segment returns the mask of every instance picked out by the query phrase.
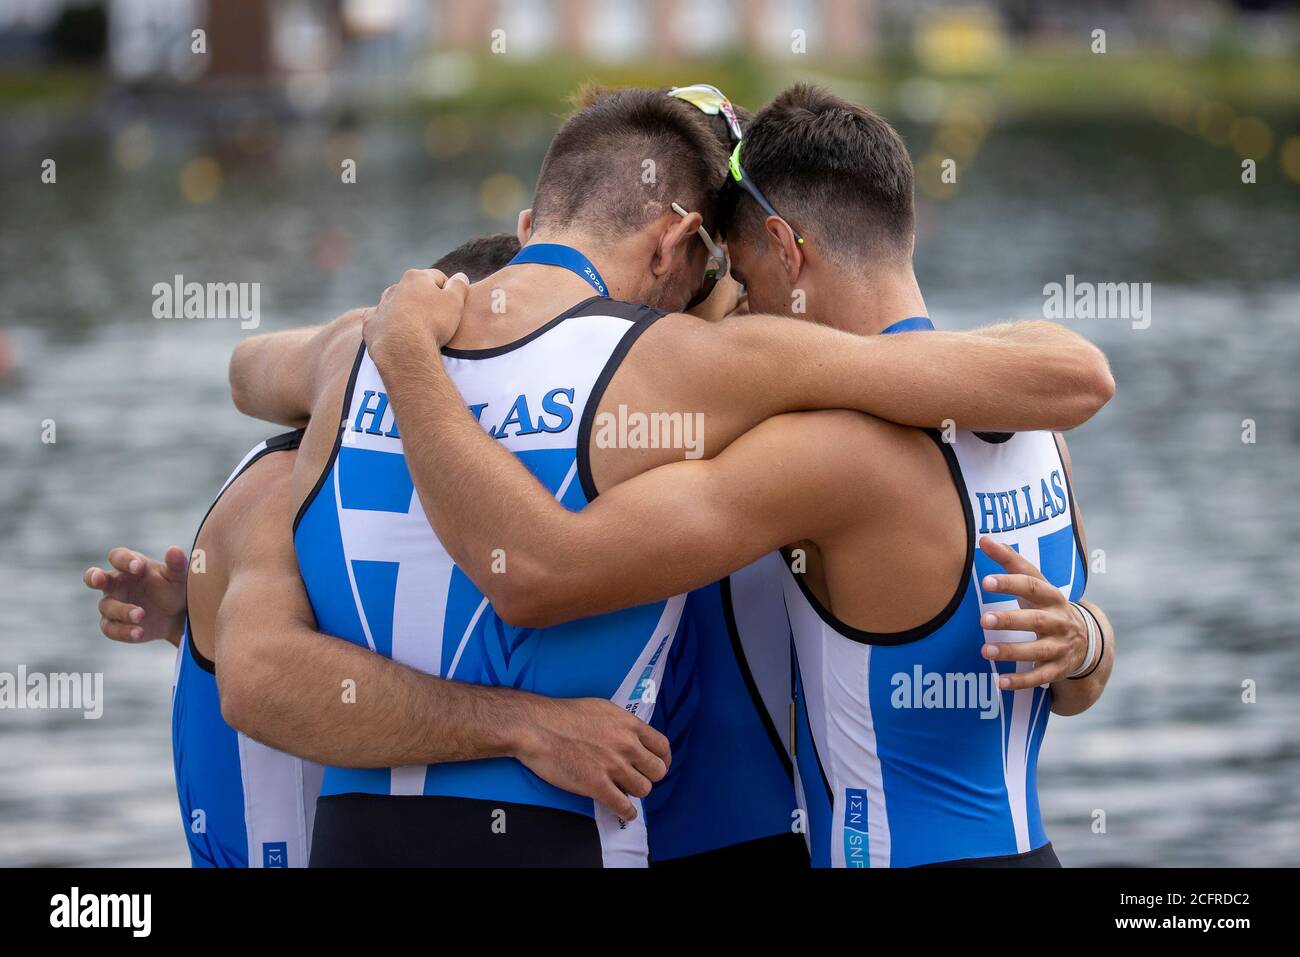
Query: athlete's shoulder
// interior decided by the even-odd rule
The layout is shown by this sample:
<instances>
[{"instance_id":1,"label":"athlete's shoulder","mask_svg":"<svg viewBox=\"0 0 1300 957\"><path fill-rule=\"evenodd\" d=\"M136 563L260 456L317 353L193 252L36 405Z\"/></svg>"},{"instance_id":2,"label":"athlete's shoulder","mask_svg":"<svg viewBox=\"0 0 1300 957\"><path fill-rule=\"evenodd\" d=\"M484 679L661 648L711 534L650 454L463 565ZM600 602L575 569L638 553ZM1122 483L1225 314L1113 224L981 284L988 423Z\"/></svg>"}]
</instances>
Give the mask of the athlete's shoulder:
<instances>
[{"instance_id":1,"label":"athlete's shoulder","mask_svg":"<svg viewBox=\"0 0 1300 957\"><path fill-rule=\"evenodd\" d=\"M648 325L661 319L666 315L665 311L646 304L614 299L607 297L592 297L579 303L561 315L560 319L583 316L609 316L629 321L635 324Z\"/></svg>"},{"instance_id":2,"label":"athlete's shoulder","mask_svg":"<svg viewBox=\"0 0 1300 957\"><path fill-rule=\"evenodd\" d=\"M342 370L349 372L363 341L362 334L364 317L372 310L368 308L358 308L345 313L322 330L316 344L318 373L316 385L319 389L323 381L330 379Z\"/></svg>"},{"instance_id":3,"label":"athlete's shoulder","mask_svg":"<svg viewBox=\"0 0 1300 957\"><path fill-rule=\"evenodd\" d=\"M280 495L282 486L286 485L292 473L302 432L298 431L270 441L229 484L214 507L208 524L218 524L226 528L237 528L240 520L250 513L259 511L265 502Z\"/></svg>"},{"instance_id":4,"label":"athlete's shoulder","mask_svg":"<svg viewBox=\"0 0 1300 957\"><path fill-rule=\"evenodd\" d=\"M706 320L687 313L667 312L650 321L644 321L624 364L633 369L651 374L658 386L654 391L662 395L693 394L698 391L711 395L725 395L734 376L743 368L742 360L748 347L744 327L750 317L732 317L719 320Z\"/></svg>"},{"instance_id":5,"label":"athlete's shoulder","mask_svg":"<svg viewBox=\"0 0 1300 957\"><path fill-rule=\"evenodd\" d=\"M210 627L235 568L243 560L256 553L277 535L288 537L291 515L288 491L301 430L269 439L255 448L225 486L201 524L195 540L195 553L191 560L191 568L202 568L203 574L190 576L188 594L189 618L196 645L209 660L214 656Z\"/></svg>"}]
</instances>

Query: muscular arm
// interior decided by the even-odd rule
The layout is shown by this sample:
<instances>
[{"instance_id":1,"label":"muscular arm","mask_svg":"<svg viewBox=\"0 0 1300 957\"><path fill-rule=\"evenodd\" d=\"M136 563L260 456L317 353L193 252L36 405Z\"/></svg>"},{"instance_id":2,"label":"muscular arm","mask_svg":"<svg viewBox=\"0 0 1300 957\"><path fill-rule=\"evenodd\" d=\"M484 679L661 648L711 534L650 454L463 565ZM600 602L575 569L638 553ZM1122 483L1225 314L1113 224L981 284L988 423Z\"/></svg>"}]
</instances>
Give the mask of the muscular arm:
<instances>
[{"instance_id":1,"label":"muscular arm","mask_svg":"<svg viewBox=\"0 0 1300 957\"><path fill-rule=\"evenodd\" d=\"M244 514L239 525L251 530L224 544L238 555L215 615L215 660L223 717L234 727L274 747L330 766L385 767L513 756L553 785L601 801L626 819L636 811L626 795L645 796L666 771L669 754L666 738L606 699L550 699L520 691L443 680L406 667L356 645L319 633L297 570L287 526L290 482L284 481Z\"/></svg>"},{"instance_id":2,"label":"muscular arm","mask_svg":"<svg viewBox=\"0 0 1300 957\"><path fill-rule=\"evenodd\" d=\"M307 422L321 386L318 379L324 356L328 355L332 344L342 338L355 336L368 309L360 308L348 311L327 325L264 334L246 339L237 346L232 355L228 373L232 399L238 411L252 417L292 427L303 427Z\"/></svg>"},{"instance_id":3,"label":"muscular arm","mask_svg":"<svg viewBox=\"0 0 1300 957\"><path fill-rule=\"evenodd\" d=\"M795 408L878 407L889 417L925 426L970 412L974 427L1032 428L1045 406L1064 416L1060 395L1074 396L1076 414L1090 374L1108 383L1094 388L1093 402L1110 388L1104 357L1079 337L1051 324L1031 323L978 335L927 333L866 338L795 321L756 316L711 323L672 314L656 322L636 342L612 383L605 406L666 390L671 400L655 411L704 410L705 453L713 455L766 418ZM575 521L505 448L485 435L443 369L428 323L418 317L461 302L444 291L423 295L417 283L403 279L367 325L366 336L404 435L423 438L405 443L405 456L426 515L453 557L491 598L507 621L535 623L628 604L631 597L647 600L671 594L672 571L696 572L678 558L653 563L656 575L629 574L630 555L646 555L646 534L620 556L621 540L601 550L582 532L608 510L590 507ZM593 461L599 486L608 488L682 454L676 450L619 450ZM546 609L538 607L548 570L588 563L598 555L584 600L570 606L559 588ZM669 480L708 473L706 464L680 463ZM496 549L505 549L507 573L494 576L488 566ZM658 530L664 520L631 510L632 520ZM645 496L644 504L654 505L655 489L622 494ZM952 406L936 405L935 393L956 397ZM998 419L991 410L1004 406L1013 410ZM737 550L730 569L737 568L745 556ZM970 363L971 382L960 382ZM674 336L671 354L660 354Z\"/></svg>"},{"instance_id":4,"label":"muscular arm","mask_svg":"<svg viewBox=\"0 0 1300 957\"><path fill-rule=\"evenodd\" d=\"M403 431L410 422L442 420L423 442L406 444L405 454L428 517L454 560L490 599L499 616L514 624L539 627L659 599L712 582L772 549L800 537L813 536L839 513L834 497L861 494L861 486L845 478L844 431L857 435L863 417L838 410L777 416L760 424L712 460L682 461L659 467L615 486L578 513L567 510L502 445L487 438L439 364L424 365L413 357L386 382ZM505 554L504 574L495 558L497 548ZM472 499L473 521L460 520ZM475 489L493 488L492 496L477 495Z\"/></svg>"},{"instance_id":5,"label":"muscular arm","mask_svg":"<svg viewBox=\"0 0 1300 957\"><path fill-rule=\"evenodd\" d=\"M922 332L885 336L859 336L795 319L752 316L707 323L689 316L669 315L656 322L635 344L610 386L604 409L623 402L646 411L700 410L705 416L705 455L711 455L764 418L784 412L829 408L853 408L904 425L939 429L947 419L966 430L1013 431L1072 428L1085 422L1109 400L1115 388L1103 353L1064 326L1044 321L1013 323L974 332ZM608 470L615 481L625 478L620 463Z\"/></svg>"},{"instance_id":6,"label":"muscular arm","mask_svg":"<svg viewBox=\"0 0 1300 957\"><path fill-rule=\"evenodd\" d=\"M230 725L276 748L329 765L349 767L386 767L513 755L520 742L529 695L444 681L401 666L356 645L317 633L297 575L271 575L263 562L249 561L232 576L217 617L217 670L223 715Z\"/></svg>"}]
</instances>

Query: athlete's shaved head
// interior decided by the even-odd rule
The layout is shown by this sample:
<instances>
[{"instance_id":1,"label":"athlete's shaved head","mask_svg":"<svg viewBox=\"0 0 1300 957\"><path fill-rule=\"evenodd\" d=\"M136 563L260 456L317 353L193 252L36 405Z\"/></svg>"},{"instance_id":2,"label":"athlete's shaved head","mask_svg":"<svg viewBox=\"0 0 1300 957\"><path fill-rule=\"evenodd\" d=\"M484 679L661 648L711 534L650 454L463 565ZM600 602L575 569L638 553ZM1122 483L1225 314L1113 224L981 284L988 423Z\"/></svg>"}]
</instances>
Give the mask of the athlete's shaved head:
<instances>
[{"instance_id":1,"label":"athlete's shaved head","mask_svg":"<svg viewBox=\"0 0 1300 957\"><path fill-rule=\"evenodd\" d=\"M582 110L593 105L600 99L609 95L613 89L591 82L582 84L570 97L569 101L575 110ZM710 115L696 109L700 116L729 156L734 145L726 118L721 112L715 115ZM747 131L754 114L748 109L733 102L732 107L742 131ZM668 90L656 88L639 88L659 95L668 96Z\"/></svg>"},{"instance_id":2,"label":"athlete's shaved head","mask_svg":"<svg viewBox=\"0 0 1300 957\"><path fill-rule=\"evenodd\" d=\"M718 192L724 178L728 149L711 128L710 119L689 103L667 96L666 89L630 88L607 91L588 87L575 98L580 108L567 119L553 140L541 167L534 196L533 223L535 230L583 228L611 240L643 228L670 210L673 201L703 216L706 226L714 221Z\"/></svg>"},{"instance_id":3,"label":"athlete's shaved head","mask_svg":"<svg viewBox=\"0 0 1300 957\"><path fill-rule=\"evenodd\" d=\"M441 271L449 276L459 272L465 273L471 282L476 282L501 269L519 252L520 244L516 236L508 233L498 233L475 238L464 243L437 260L431 268Z\"/></svg>"},{"instance_id":4,"label":"athlete's shaved head","mask_svg":"<svg viewBox=\"0 0 1300 957\"><path fill-rule=\"evenodd\" d=\"M745 134L741 155L743 169L780 214L828 256L852 266L884 260L897 265L910 263L914 226L912 161L902 138L883 117L812 84L797 84L787 89L754 117ZM728 236L753 243L761 236L765 215L754 200L733 190Z\"/></svg>"}]
</instances>

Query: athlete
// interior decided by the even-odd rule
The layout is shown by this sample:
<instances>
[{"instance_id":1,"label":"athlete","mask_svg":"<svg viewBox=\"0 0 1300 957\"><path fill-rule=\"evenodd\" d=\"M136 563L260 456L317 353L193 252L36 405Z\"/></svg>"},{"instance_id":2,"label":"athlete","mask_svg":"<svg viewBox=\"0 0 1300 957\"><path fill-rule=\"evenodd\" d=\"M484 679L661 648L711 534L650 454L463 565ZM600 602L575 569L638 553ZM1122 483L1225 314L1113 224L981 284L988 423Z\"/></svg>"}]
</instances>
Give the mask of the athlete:
<instances>
[{"instance_id":1,"label":"athlete","mask_svg":"<svg viewBox=\"0 0 1300 957\"><path fill-rule=\"evenodd\" d=\"M603 488L676 456L674 450L598 448L591 435L594 415L622 403L631 414L664 409L699 410L710 425L699 447L708 456L772 415L804 408L858 407L920 426L951 418L983 428L1071 427L1095 412L1112 389L1103 356L1072 333L1042 322L989 332L872 339L769 316L709 324L674 310L702 298L718 274L720 251L707 232L726 155L696 109L659 91L622 90L574 114L555 137L539 176L528 243L512 265L469 290L464 318L442 360L481 424L532 471L560 505L579 508ZM299 336L254 339L235 352L231 386L242 410L283 421L311 419L294 473L302 503L295 534L300 567L321 628L431 673L552 694L604 694L641 716L648 715L684 599L679 595L618 612L542 628L514 628L511 609L493 607L428 528L405 461L439 444L419 431L408 446L395 422L377 362L390 369L439 354L436 338L402 344L423 356L359 349L314 350ZM448 863L489 853L495 808L521 824L523 844L560 862L635 863L645 860L644 826L603 816L600 810L540 782L515 760L362 772L327 767L317 818L312 863ZM250 376L248 368L298 369L296 376ZM250 630L269 626L251 607L242 614ZM511 555L497 572L510 579L520 571ZM659 172L652 182L641 177L647 158Z\"/></svg>"},{"instance_id":2,"label":"athlete","mask_svg":"<svg viewBox=\"0 0 1300 957\"><path fill-rule=\"evenodd\" d=\"M465 402L426 345L429 312L456 308L463 293L415 274L389 292L365 328L366 342L387 384L386 398L410 433L439 437L406 455L425 513L460 566L507 621L535 628L692 589L786 545L781 584L793 631L795 768L813 864L857 867L973 863L985 866L1058 866L1041 822L1036 793L1036 761L1049 710L1069 715L1088 708L1102 691L1113 660L1114 638L1101 610L1081 603L1087 570L1064 444L1050 432L1002 433L906 429L856 412L824 411L773 416L734 441L714 460L669 464L614 487L579 513L558 507L476 423L482 414L456 415ZM931 328L912 269L912 169L906 148L884 119L816 88L797 85L763 111L733 155L732 176L749 184L729 228L735 277L746 284L751 308L777 310L802 289L817 322L865 335ZM511 563L506 575L488 574L489 553ZM619 389L620 369L605 394Z\"/></svg>"},{"instance_id":3,"label":"athlete","mask_svg":"<svg viewBox=\"0 0 1300 957\"><path fill-rule=\"evenodd\" d=\"M729 596L713 588L691 597L683 618L689 623L666 666L656 727L682 743L687 757L684 768L645 809L655 841L650 854L654 862L807 865L802 839L789 831L794 799L785 747L773 747L772 723L749 696L753 678L736 651L755 625L737 634ZM319 778L318 766L263 746L227 725L221 716L211 664L188 643L177 663L180 694L175 696L174 730L178 788L182 789L182 812L188 821L193 808L221 807L223 812L198 822L206 831L191 832L191 850L195 864L306 863L300 849L308 844ZM188 566L185 551L173 545L160 563L126 547L111 550L108 557L111 570L88 569L85 584L102 591L100 627L106 636L126 643L165 639L175 646L186 633L185 577ZM464 269L477 278L503 265L520 249L516 237L501 234L470 241L433 265L440 270ZM275 850L269 857L249 835L262 829L267 819L295 819L302 824L290 842L265 842ZM720 823L715 815L700 815L701 804L732 805L732 781L746 779L746 799ZM359 321L365 310L352 310L315 337L330 337ZM245 755L259 756L258 767L270 768L253 782ZM261 495L261 474L242 475L241 484ZM710 640L729 626L737 644ZM274 450L296 454L297 442L275 444ZM717 309L726 289L702 306ZM247 460L265 453L260 445ZM182 755L207 755L201 762ZM206 771L200 783L194 770ZM245 801L256 790L257 802Z\"/></svg>"},{"instance_id":4,"label":"athlete","mask_svg":"<svg viewBox=\"0 0 1300 957\"><path fill-rule=\"evenodd\" d=\"M302 433L297 430L255 446L231 475L197 532L193 553L196 573L187 594L188 563L184 551L173 545L160 563L124 547L109 552L110 570L88 568L83 581L100 592L101 631L112 639L134 643L162 639L179 646L173 697L173 739L176 782L193 866L296 867L307 863L321 767L295 753L339 763L386 763L403 759L434 761L510 754L556 785L615 802L616 813L635 813L617 786L633 778L660 779L669 753L666 740L604 700L547 701L525 694L436 681L342 642L320 643L286 536L263 534L289 512L289 475ZM270 747L232 728L224 719L214 658L240 666L237 637L215 650L227 598L264 589L293 627L282 627L277 643L287 655L312 656L317 694L334 696L351 685L357 705L347 717L381 733L359 752L333 730L297 713L305 732L283 742L293 754ZM487 237L465 244L435 265L490 271L519 247L512 237ZM409 752L388 749L377 714L385 721L409 721L418 732ZM299 699L282 691L242 705L225 702L225 708L280 708L291 715Z\"/></svg>"}]
</instances>

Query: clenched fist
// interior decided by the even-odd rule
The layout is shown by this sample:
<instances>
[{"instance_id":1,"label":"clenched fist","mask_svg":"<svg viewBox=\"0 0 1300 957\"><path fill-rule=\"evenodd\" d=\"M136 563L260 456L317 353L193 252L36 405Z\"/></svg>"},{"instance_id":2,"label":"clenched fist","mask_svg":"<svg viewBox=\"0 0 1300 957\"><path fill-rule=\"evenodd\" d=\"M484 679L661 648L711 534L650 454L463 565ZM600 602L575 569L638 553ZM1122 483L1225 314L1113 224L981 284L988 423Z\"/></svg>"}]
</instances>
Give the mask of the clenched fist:
<instances>
[{"instance_id":1,"label":"clenched fist","mask_svg":"<svg viewBox=\"0 0 1300 957\"><path fill-rule=\"evenodd\" d=\"M437 269L407 270L398 283L386 289L379 303L363 320L363 335L368 351L382 374L387 367L409 355L425 355L436 352L451 339L460 323L469 287L468 278L460 272L449 279Z\"/></svg>"}]
</instances>

